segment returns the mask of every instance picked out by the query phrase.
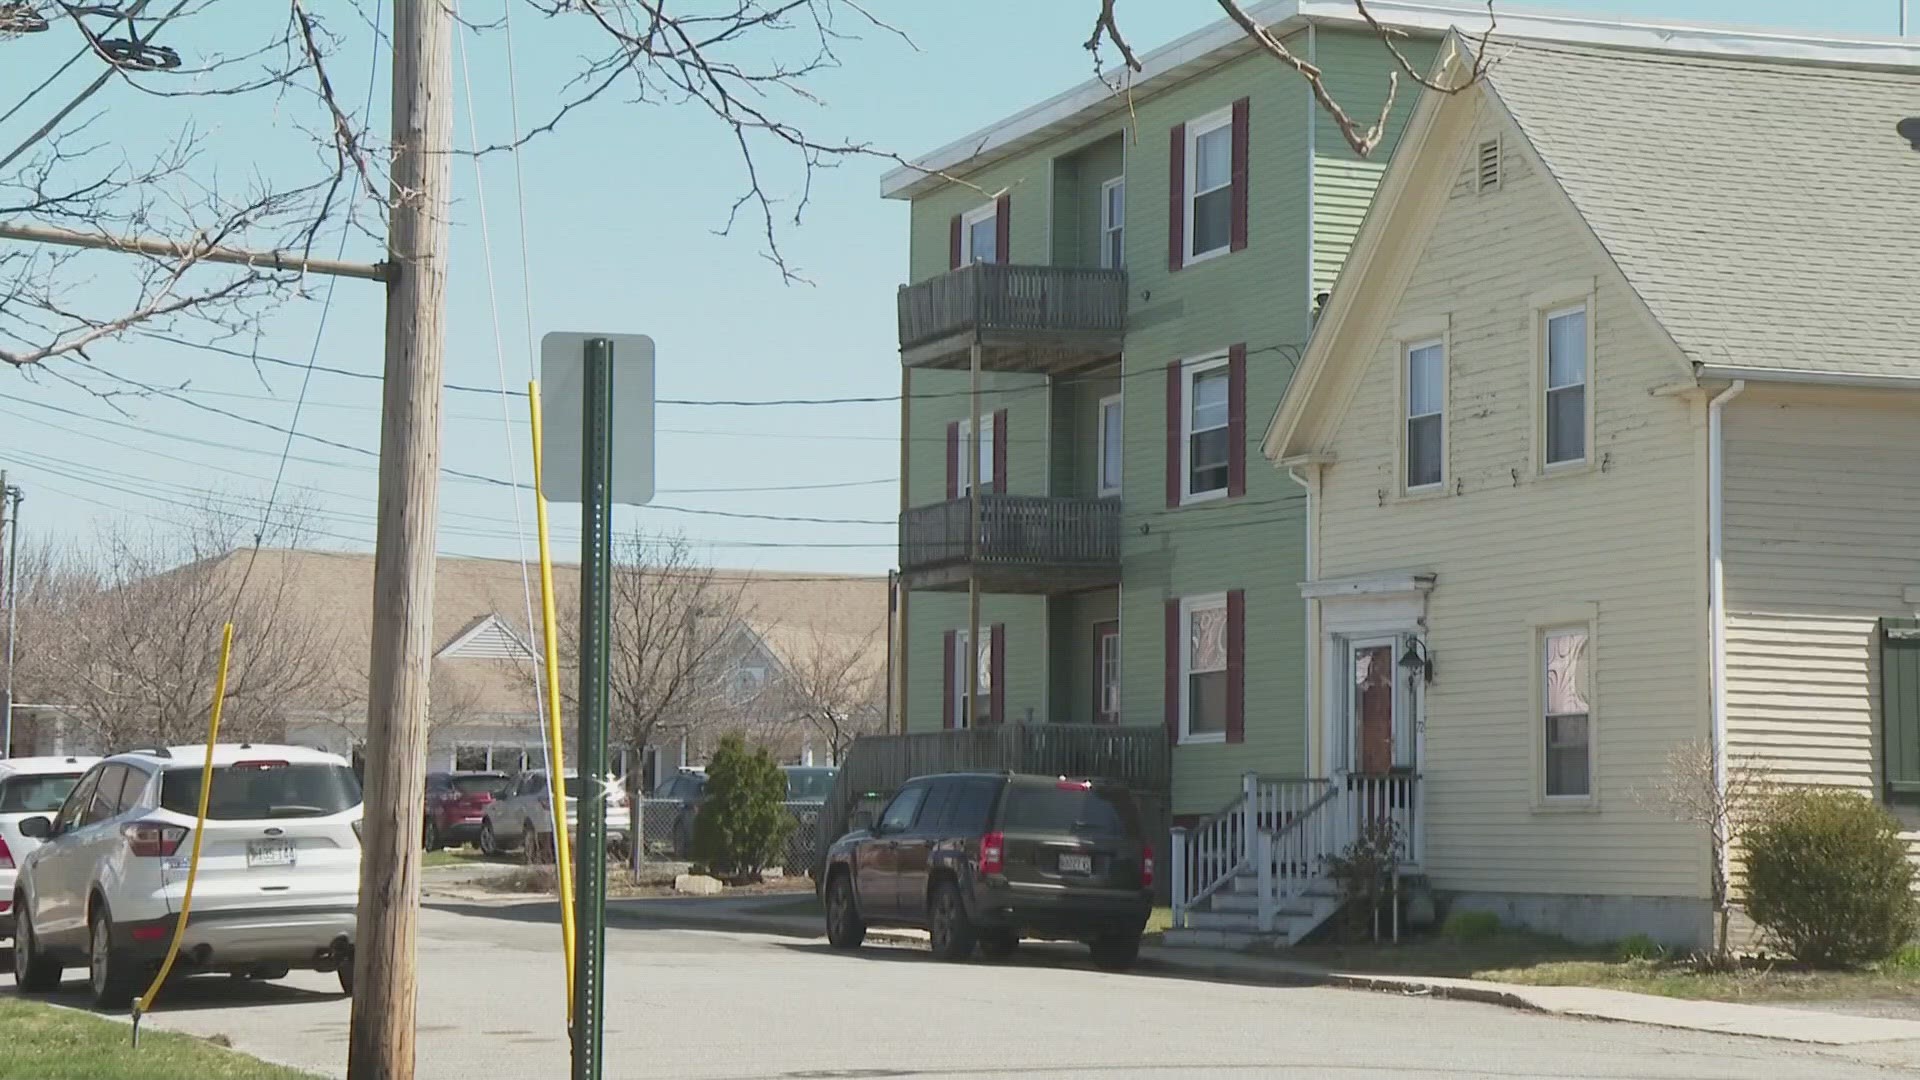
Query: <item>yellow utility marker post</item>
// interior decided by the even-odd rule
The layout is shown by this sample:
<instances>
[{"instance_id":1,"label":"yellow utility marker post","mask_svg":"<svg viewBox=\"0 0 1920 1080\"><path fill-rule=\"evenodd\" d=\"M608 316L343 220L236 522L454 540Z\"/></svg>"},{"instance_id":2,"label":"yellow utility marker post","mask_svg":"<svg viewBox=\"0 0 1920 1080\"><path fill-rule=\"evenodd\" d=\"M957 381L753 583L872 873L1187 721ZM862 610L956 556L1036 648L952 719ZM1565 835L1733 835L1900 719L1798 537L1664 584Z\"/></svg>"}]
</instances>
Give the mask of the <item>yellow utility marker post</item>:
<instances>
[{"instance_id":1,"label":"yellow utility marker post","mask_svg":"<svg viewBox=\"0 0 1920 1080\"><path fill-rule=\"evenodd\" d=\"M542 482L542 424L539 382L529 381L535 505L542 600L542 620L549 770L555 826L556 875L567 980L567 1012L569 1027L573 1024L576 939L571 843L566 822L564 764L556 614L549 538L548 509Z\"/></svg>"},{"instance_id":2,"label":"yellow utility marker post","mask_svg":"<svg viewBox=\"0 0 1920 1080\"><path fill-rule=\"evenodd\" d=\"M134 1004L131 1011L133 1046L138 1047L140 1021L143 1015L149 1012L177 957L188 921L199 863L213 769L213 756L221 720L233 640L233 626L230 621L224 627L210 718L205 758L203 762L196 817L186 882L181 905L167 953L159 970L148 989Z\"/></svg>"}]
</instances>

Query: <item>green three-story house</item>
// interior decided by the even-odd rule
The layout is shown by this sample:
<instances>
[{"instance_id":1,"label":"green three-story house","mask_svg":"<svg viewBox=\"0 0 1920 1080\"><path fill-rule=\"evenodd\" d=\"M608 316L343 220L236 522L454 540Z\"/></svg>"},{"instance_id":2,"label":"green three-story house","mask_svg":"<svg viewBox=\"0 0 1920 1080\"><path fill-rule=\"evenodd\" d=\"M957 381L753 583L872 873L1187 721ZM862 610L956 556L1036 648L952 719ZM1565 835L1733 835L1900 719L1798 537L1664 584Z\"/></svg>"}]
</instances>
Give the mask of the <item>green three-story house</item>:
<instances>
[{"instance_id":1,"label":"green three-story house","mask_svg":"<svg viewBox=\"0 0 1920 1080\"><path fill-rule=\"evenodd\" d=\"M1298 75L1223 22L1147 54L1125 97L1091 81L888 175L882 193L911 203L910 279L898 299L903 374L902 649L896 688L908 731L1010 721L1164 725L1172 746L1174 815L1212 812L1239 791L1244 772L1301 776L1307 760L1304 579L1306 519L1302 489L1258 458L1258 441L1285 389L1415 95L1403 91L1387 116L1387 137L1367 160L1354 155ZM1262 12L1289 47L1325 71L1328 87L1353 117L1380 118L1394 61L1346 3L1271 4ZM1443 23L1412 27L1402 49L1416 65L1430 61ZM979 588L979 641L970 640L969 583ZM980 532L968 532L976 477Z\"/></svg>"}]
</instances>

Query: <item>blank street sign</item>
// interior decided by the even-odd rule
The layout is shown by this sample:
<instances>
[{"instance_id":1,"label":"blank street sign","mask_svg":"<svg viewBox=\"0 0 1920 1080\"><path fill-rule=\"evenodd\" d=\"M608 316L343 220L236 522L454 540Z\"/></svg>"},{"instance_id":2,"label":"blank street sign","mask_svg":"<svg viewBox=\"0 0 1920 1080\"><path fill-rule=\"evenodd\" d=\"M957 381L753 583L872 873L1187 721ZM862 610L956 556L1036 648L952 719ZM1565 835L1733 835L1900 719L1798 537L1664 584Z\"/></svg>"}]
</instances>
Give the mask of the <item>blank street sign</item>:
<instances>
[{"instance_id":1,"label":"blank street sign","mask_svg":"<svg viewBox=\"0 0 1920 1080\"><path fill-rule=\"evenodd\" d=\"M582 469L584 430L585 345L592 338L611 341L613 370L611 499L617 504L646 505L654 493L655 349L652 339L644 335L595 333L547 332L541 341L542 453L544 492L551 501L584 502Z\"/></svg>"}]
</instances>

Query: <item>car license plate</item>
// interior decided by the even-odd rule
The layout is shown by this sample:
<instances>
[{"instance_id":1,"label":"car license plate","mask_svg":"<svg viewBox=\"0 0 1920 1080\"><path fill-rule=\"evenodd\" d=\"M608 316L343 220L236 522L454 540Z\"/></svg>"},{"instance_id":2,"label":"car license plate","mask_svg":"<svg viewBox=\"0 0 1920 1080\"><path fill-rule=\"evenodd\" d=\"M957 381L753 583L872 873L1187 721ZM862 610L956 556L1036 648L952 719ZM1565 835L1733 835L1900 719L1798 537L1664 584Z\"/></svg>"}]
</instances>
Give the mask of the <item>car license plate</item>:
<instances>
[{"instance_id":1,"label":"car license plate","mask_svg":"<svg viewBox=\"0 0 1920 1080\"><path fill-rule=\"evenodd\" d=\"M1088 854L1061 854L1059 858L1059 868L1062 873L1088 874L1092 872L1092 856Z\"/></svg>"},{"instance_id":2,"label":"car license plate","mask_svg":"<svg viewBox=\"0 0 1920 1080\"><path fill-rule=\"evenodd\" d=\"M291 840L254 840L247 843L247 863L249 867L293 866L296 861L295 846Z\"/></svg>"}]
</instances>

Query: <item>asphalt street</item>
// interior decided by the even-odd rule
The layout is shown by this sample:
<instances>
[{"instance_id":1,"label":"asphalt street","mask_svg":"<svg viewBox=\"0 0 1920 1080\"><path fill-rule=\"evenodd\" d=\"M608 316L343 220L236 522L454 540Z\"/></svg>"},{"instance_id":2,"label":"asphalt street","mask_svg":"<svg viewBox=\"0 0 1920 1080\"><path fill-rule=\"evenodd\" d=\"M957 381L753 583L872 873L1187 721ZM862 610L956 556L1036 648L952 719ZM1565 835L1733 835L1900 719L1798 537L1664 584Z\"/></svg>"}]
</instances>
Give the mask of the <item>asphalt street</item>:
<instances>
[{"instance_id":1,"label":"asphalt street","mask_svg":"<svg viewBox=\"0 0 1920 1080\"><path fill-rule=\"evenodd\" d=\"M1831 1050L1787 1043L1549 1017L1494 1006L1337 989L1259 987L1095 971L1079 949L1029 947L1015 962L945 965L905 946L869 948L853 955L831 952L823 942L727 932L617 928L608 935L607 1079L757 1080L1075 1078L1531 1078L1586 1077L1607 1080L1836 1080L1903 1075L1886 1049ZM477 1076L542 1080L567 1075L563 985L557 929L526 912L481 905L445 905L424 911L420 927L420 1080L465 1080ZM343 1074L349 1007L328 976L299 974L271 985L213 978L185 981L162 998L150 1024L206 1036L225 1035L238 1049L329 1075ZM81 972L73 971L59 1001L79 1003Z\"/></svg>"}]
</instances>

